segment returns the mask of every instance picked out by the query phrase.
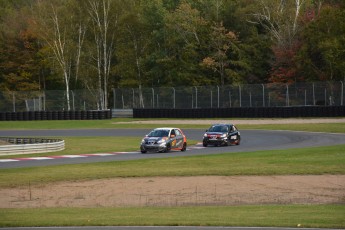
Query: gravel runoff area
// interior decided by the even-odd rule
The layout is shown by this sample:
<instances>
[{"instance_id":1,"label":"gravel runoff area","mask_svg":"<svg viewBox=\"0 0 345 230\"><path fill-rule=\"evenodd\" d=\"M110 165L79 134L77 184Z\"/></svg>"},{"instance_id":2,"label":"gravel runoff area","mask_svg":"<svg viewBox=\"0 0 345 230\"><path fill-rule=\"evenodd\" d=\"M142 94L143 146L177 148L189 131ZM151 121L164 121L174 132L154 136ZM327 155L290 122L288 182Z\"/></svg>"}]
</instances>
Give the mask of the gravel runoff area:
<instances>
[{"instance_id":1,"label":"gravel runoff area","mask_svg":"<svg viewBox=\"0 0 345 230\"><path fill-rule=\"evenodd\" d=\"M12 188L0 188L0 208L73 207L122 207L145 206L175 206L198 205L236 205L281 204L345 204L345 175L287 175L283 176L204 176L182 177L157 177L104 179L75 182L61 182L36 186L29 185Z\"/></svg>"},{"instance_id":2,"label":"gravel runoff area","mask_svg":"<svg viewBox=\"0 0 345 230\"><path fill-rule=\"evenodd\" d=\"M0 208L54 207L119 207L142 206L173 206L196 205L239 205L262 204L345 204L345 175L286 175L282 176L205 176L183 177L157 177L104 179L75 182L62 182L39 185L26 185L0 189ZM289 119L217 120L169 120L169 124L191 124L218 123L231 122L235 124L273 124L306 123L345 123L345 118ZM167 123L163 120L155 120L153 121L135 121L139 123Z\"/></svg>"}]
</instances>

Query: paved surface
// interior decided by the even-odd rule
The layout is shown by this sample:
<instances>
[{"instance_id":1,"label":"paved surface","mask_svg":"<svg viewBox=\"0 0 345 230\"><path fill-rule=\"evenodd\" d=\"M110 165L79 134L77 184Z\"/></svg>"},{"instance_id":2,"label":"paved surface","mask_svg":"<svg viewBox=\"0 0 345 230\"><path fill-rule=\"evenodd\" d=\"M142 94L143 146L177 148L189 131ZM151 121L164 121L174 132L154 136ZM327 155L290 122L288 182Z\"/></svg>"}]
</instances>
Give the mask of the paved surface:
<instances>
[{"instance_id":1,"label":"paved surface","mask_svg":"<svg viewBox=\"0 0 345 230\"><path fill-rule=\"evenodd\" d=\"M297 148L320 146L325 146L341 144L345 144L345 134L313 133L305 132L283 131L249 130L244 130L240 132L242 137L241 145L237 146L217 147L212 146L205 148L201 146L188 146L187 152L174 151L167 153L154 153L142 154L139 152L116 152L116 148L114 145L114 152L106 153L99 153L88 156L82 153L70 157L39 158L35 160L1 161L0 168L5 168L28 167L53 165L98 162L121 160L131 160L153 158L164 158L184 156L203 155L228 152L239 152L265 150ZM58 136L130 136L138 137L138 151L141 138L151 130L144 129L86 129L82 130L0 130L0 136L33 136L37 137ZM188 139L201 141L205 130L197 129L185 129L184 131ZM11 159L16 158L12 155Z\"/></svg>"}]
</instances>

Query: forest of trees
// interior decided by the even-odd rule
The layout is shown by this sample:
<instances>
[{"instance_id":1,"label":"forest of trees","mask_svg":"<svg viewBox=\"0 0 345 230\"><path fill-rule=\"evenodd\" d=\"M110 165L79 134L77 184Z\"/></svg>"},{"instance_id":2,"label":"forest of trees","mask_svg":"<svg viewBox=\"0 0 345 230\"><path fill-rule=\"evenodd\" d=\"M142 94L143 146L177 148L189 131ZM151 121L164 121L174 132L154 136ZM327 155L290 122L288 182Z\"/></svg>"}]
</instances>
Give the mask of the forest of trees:
<instances>
[{"instance_id":1,"label":"forest of trees","mask_svg":"<svg viewBox=\"0 0 345 230\"><path fill-rule=\"evenodd\" d=\"M99 89L107 95L111 88L126 87L149 87L247 84L279 82L286 83L320 81L345 81L345 0L339 0L0 0L0 91L62 90L85 89ZM107 108L107 98L105 96L102 107Z\"/></svg>"}]
</instances>

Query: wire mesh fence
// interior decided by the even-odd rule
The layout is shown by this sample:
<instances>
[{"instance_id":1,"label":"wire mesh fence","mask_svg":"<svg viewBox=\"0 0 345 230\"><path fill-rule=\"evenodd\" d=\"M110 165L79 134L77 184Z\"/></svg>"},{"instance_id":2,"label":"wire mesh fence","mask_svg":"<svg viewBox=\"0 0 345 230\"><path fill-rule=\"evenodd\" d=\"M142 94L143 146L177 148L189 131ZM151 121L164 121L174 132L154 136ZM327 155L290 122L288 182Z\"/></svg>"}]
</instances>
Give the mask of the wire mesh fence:
<instances>
[{"instance_id":1,"label":"wire mesh fence","mask_svg":"<svg viewBox=\"0 0 345 230\"><path fill-rule=\"evenodd\" d=\"M91 90L77 90L69 91L68 98L66 91L60 90L47 90L45 91L22 91L0 92L0 111L7 112L38 111L49 111L90 110L97 110L101 109L100 104L100 98L103 99L103 91L99 92L98 90L89 91Z\"/></svg>"},{"instance_id":2,"label":"wire mesh fence","mask_svg":"<svg viewBox=\"0 0 345 230\"><path fill-rule=\"evenodd\" d=\"M113 89L113 108L118 109L143 108L174 108L178 109L189 108L220 108L243 107L267 107L290 106L311 106L319 105L328 106L343 105L344 101L344 87L343 82L316 82L312 83L277 84L249 84L245 85L209 86L179 87L143 88L125 88Z\"/></svg>"},{"instance_id":3,"label":"wire mesh fence","mask_svg":"<svg viewBox=\"0 0 345 230\"><path fill-rule=\"evenodd\" d=\"M327 106L344 106L344 84L341 82L321 82L305 83L283 84L258 84L213 86L173 87L145 88L120 88L112 89L108 96L110 104L107 106L115 109L154 108L174 108L178 109L201 108L223 108L246 107L316 106L314 105ZM40 91L22 91L0 92L0 111L5 112L38 111L102 110L107 108L102 107L104 102L104 94L102 90L77 90L69 91L68 95L65 91L52 90Z\"/></svg>"}]
</instances>

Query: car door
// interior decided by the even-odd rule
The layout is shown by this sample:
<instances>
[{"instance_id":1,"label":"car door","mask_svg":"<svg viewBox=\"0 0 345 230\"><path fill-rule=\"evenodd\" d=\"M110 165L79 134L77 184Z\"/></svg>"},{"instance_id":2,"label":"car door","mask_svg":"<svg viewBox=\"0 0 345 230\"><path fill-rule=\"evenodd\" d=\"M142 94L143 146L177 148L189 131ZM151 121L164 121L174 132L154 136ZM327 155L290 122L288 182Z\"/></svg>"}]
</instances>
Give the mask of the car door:
<instances>
[{"instance_id":1,"label":"car door","mask_svg":"<svg viewBox=\"0 0 345 230\"><path fill-rule=\"evenodd\" d=\"M171 148L176 148L176 134L175 129L172 129L170 133L170 138Z\"/></svg>"},{"instance_id":2,"label":"car door","mask_svg":"<svg viewBox=\"0 0 345 230\"><path fill-rule=\"evenodd\" d=\"M230 125L229 130L229 135L228 137L231 141L232 142L238 139L238 131L237 129L234 125Z\"/></svg>"},{"instance_id":3,"label":"car door","mask_svg":"<svg viewBox=\"0 0 345 230\"><path fill-rule=\"evenodd\" d=\"M175 147L176 146L175 148L182 148L183 146L183 140L184 142L183 138L184 140L182 133L177 129L175 129L176 139L176 143Z\"/></svg>"}]
</instances>

